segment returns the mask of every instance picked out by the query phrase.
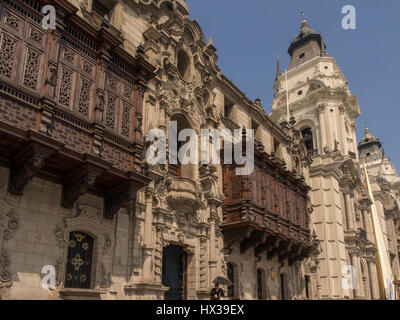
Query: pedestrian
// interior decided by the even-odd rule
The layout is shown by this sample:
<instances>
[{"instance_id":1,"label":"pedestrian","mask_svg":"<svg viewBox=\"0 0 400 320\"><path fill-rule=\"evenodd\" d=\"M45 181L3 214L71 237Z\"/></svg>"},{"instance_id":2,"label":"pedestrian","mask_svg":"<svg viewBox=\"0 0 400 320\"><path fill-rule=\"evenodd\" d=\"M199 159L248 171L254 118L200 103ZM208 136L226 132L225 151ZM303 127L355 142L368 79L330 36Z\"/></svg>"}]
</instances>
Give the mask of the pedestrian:
<instances>
[{"instance_id":1,"label":"pedestrian","mask_svg":"<svg viewBox=\"0 0 400 320\"><path fill-rule=\"evenodd\" d=\"M210 294L211 298L211 300L220 300L221 297L224 297L224 290L219 287L219 283L215 283L215 287L211 290Z\"/></svg>"}]
</instances>

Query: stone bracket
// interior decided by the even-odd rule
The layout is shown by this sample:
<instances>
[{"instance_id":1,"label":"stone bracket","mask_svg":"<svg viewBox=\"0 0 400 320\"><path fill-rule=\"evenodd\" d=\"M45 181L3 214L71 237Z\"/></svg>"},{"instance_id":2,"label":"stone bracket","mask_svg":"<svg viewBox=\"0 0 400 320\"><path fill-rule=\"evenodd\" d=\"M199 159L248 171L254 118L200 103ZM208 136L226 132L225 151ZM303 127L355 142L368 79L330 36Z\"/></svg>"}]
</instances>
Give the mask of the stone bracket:
<instances>
[{"instance_id":1,"label":"stone bracket","mask_svg":"<svg viewBox=\"0 0 400 320\"><path fill-rule=\"evenodd\" d=\"M246 239L243 240L240 244L240 251L243 255L249 249L252 247L256 248L257 247L261 244L265 242L266 238L266 234L264 232L260 231L254 231L250 237Z\"/></svg>"},{"instance_id":2,"label":"stone bracket","mask_svg":"<svg viewBox=\"0 0 400 320\"><path fill-rule=\"evenodd\" d=\"M268 252L274 244L276 240L276 237L272 236L269 236L264 242L255 247L254 254L257 258L259 256L264 252Z\"/></svg>"},{"instance_id":3,"label":"stone bracket","mask_svg":"<svg viewBox=\"0 0 400 320\"><path fill-rule=\"evenodd\" d=\"M109 219L113 219L115 214L117 214L120 208L129 206L131 202L135 200L137 191L144 186L138 182L133 180L129 180L108 190L105 199L104 217Z\"/></svg>"},{"instance_id":4,"label":"stone bracket","mask_svg":"<svg viewBox=\"0 0 400 320\"><path fill-rule=\"evenodd\" d=\"M292 254L293 243L289 242L289 244L280 252L279 259L278 257L279 262L283 262L286 258L290 257Z\"/></svg>"},{"instance_id":5,"label":"stone bracket","mask_svg":"<svg viewBox=\"0 0 400 320\"><path fill-rule=\"evenodd\" d=\"M61 205L65 208L71 209L78 198L88 192L92 188L93 188L96 182L96 178L101 175L104 171L104 169L94 166L90 164L86 164L81 167L67 175L64 179L62 197L61 201Z\"/></svg>"},{"instance_id":6,"label":"stone bracket","mask_svg":"<svg viewBox=\"0 0 400 320\"><path fill-rule=\"evenodd\" d=\"M8 191L12 194L17 195L22 195L24 188L33 177L36 173L44 167L46 158L47 158L55 152L55 150L50 148L51 147L41 145L35 142L32 142L12 160L12 166L10 172Z\"/></svg>"},{"instance_id":7,"label":"stone bracket","mask_svg":"<svg viewBox=\"0 0 400 320\"><path fill-rule=\"evenodd\" d=\"M277 237L271 244L267 250L267 259L270 260L277 254L279 254L282 248L281 246L280 248L281 239L280 239Z\"/></svg>"}]
</instances>

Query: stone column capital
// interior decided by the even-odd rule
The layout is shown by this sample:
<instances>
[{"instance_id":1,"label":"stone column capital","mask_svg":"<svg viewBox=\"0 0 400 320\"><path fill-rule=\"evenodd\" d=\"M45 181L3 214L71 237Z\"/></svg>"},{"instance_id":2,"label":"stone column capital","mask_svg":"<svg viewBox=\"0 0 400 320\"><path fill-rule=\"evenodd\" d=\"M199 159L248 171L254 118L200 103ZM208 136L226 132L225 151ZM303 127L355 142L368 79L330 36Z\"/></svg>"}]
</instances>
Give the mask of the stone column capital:
<instances>
[{"instance_id":1,"label":"stone column capital","mask_svg":"<svg viewBox=\"0 0 400 320\"><path fill-rule=\"evenodd\" d=\"M319 113L324 113L324 112L326 108L326 103L320 103L319 105L318 103L317 109Z\"/></svg>"}]
</instances>

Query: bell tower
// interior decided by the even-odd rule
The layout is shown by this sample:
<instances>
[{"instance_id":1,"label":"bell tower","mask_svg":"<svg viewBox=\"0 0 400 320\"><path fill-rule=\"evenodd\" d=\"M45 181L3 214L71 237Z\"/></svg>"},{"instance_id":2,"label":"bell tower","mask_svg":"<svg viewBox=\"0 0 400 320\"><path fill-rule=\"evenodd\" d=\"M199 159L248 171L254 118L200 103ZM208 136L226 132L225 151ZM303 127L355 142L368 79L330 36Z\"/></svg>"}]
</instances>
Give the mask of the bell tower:
<instances>
[{"instance_id":1,"label":"bell tower","mask_svg":"<svg viewBox=\"0 0 400 320\"><path fill-rule=\"evenodd\" d=\"M317 153L321 155L333 152L338 152L344 157L357 157L357 144L355 132L356 127L355 120L360 114L360 109L356 97L350 93L347 81L334 58L329 56L326 50L326 46L322 35L309 27L308 22L304 19L301 24L300 30L291 43L288 50L291 60L286 72L281 74L279 66L274 86L274 96L271 115L275 121L282 122L293 116L296 121L296 128L302 131L307 128L306 133L312 137L312 143L308 144L309 152L313 154ZM290 116L287 115L287 95L288 97L289 110Z\"/></svg>"},{"instance_id":2,"label":"bell tower","mask_svg":"<svg viewBox=\"0 0 400 320\"><path fill-rule=\"evenodd\" d=\"M343 285L343 271L350 265L360 274L362 269L359 254L354 245L354 240L360 227L357 219L358 213L358 190L361 186L357 175L358 159L355 119L361 114L356 97L350 93L347 81L334 58L328 55L322 34L309 27L308 21L304 17L299 32L290 44L288 51L291 59L286 71L281 74L279 66L274 86L274 95L271 114L272 119L286 127L288 119L295 119L294 128L299 130L312 161L310 169L311 202L313 206L312 225L321 245L322 251L318 256L319 267L317 273L318 299L350 299L362 296L362 283L357 283L356 288L352 289Z\"/></svg>"}]
</instances>

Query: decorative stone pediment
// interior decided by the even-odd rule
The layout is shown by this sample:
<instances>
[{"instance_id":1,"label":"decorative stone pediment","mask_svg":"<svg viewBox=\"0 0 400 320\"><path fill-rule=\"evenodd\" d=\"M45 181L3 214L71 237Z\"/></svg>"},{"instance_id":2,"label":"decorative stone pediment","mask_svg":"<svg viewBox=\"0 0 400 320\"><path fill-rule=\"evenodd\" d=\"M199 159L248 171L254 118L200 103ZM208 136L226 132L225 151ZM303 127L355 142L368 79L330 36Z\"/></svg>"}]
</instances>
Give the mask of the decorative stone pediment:
<instances>
[{"instance_id":1,"label":"decorative stone pediment","mask_svg":"<svg viewBox=\"0 0 400 320\"><path fill-rule=\"evenodd\" d=\"M199 91L203 92L202 89L196 87L192 84L179 80L173 82L169 82L162 84L158 98L161 106L165 106L168 115L171 115L177 112L184 113L187 115L190 115L191 123L196 131L200 130L200 125L203 123L205 114L203 110L200 109L198 101Z\"/></svg>"}]
</instances>

